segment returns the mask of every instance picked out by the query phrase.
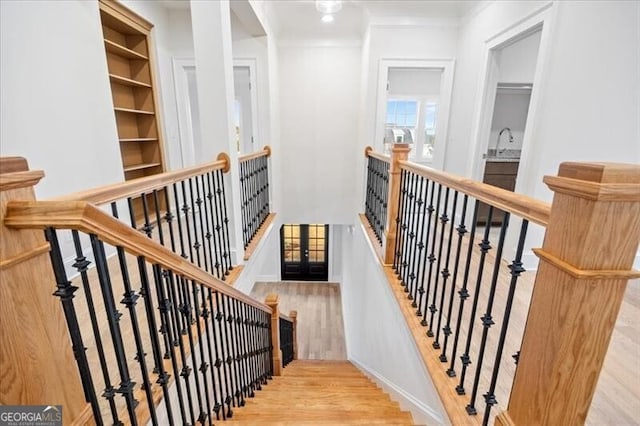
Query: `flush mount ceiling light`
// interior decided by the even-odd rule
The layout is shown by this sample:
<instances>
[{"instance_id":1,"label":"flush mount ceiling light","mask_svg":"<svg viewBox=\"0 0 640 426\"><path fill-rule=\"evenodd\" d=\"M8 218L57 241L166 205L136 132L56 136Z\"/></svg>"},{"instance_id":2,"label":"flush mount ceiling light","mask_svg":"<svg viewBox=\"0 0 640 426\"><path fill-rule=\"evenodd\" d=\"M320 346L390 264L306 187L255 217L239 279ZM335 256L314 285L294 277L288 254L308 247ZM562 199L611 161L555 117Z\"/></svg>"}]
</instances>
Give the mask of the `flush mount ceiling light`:
<instances>
[{"instance_id":1,"label":"flush mount ceiling light","mask_svg":"<svg viewBox=\"0 0 640 426\"><path fill-rule=\"evenodd\" d=\"M337 12L342 9L342 0L316 0L315 4L318 11L326 15L329 15ZM323 19L324 21L324 16Z\"/></svg>"},{"instance_id":2,"label":"flush mount ceiling light","mask_svg":"<svg viewBox=\"0 0 640 426\"><path fill-rule=\"evenodd\" d=\"M322 22L329 23L334 21L334 19L333 15L329 14L326 14L321 17Z\"/></svg>"}]
</instances>

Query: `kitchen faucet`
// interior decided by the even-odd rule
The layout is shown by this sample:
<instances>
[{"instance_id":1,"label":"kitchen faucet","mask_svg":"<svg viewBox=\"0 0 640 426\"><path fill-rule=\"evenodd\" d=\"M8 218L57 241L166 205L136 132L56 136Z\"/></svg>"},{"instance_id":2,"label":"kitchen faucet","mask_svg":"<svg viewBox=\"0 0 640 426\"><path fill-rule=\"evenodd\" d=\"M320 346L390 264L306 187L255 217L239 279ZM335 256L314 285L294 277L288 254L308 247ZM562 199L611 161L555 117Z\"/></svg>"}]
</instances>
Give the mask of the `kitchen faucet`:
<instances>
[{"instance_id":1,"label":"kitchen faucet","mask_svg":"<svg viewBox=\"0 0 640 426\"><path fill-rule=\"evenodd\" d=\"M508 127L504 127L499 133L496 146L496 156L505 152L506 148L500 149L499 148L500 143L503 132L507 131L509 136L509 140L508 141L509 143L513 143L513 136L510 128Z\"/></svg>"}]
</instances>

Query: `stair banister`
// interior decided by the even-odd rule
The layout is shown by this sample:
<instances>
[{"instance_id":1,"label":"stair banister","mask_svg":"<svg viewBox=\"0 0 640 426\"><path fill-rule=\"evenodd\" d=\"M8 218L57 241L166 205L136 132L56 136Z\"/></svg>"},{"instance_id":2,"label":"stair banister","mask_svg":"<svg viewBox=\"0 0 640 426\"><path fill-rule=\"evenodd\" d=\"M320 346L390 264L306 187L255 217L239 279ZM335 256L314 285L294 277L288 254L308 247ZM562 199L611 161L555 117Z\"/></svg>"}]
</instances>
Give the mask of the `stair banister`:
<instances>
[{"instance_id":1,"label":"stair banister","mask_svg":"<svg viewBox=\"0 0 640 426\"><path fill-rule=\"evenodd\" d=\"M516 374L507 411L498 416L496 425L566 425L583 424L586 419L628 280L640 277L640 272L631 270L640 239L640 169L639 165L562 163L557 176L546 176L543 181L555 192L543 247L534 251L540 260Z\"/></svg>"},{"instance_id":2,"label":"stair banister","mask_svg":"<svg viewBox=\"0 0 640 426\"><path fill-rule=\"evenodd\" d=\"M78 375L76 363L64 323L64 314L60 303L52 294L55 282L49 261L49 246L40 230L30 229L20 230L10 229L2 223L0 243L0 305L0 367L3 371L0 383L0 405L62 405L63 424L91 424L92 414L91 407L86 401ZM40 171L29 171L26 160L16 157L0 160L0 222L4 222L6 205L13 200L35 200L33 188L45 174ZM42 287L42 282L47 282L49 287Z\"/></svg>"}]
</instances>

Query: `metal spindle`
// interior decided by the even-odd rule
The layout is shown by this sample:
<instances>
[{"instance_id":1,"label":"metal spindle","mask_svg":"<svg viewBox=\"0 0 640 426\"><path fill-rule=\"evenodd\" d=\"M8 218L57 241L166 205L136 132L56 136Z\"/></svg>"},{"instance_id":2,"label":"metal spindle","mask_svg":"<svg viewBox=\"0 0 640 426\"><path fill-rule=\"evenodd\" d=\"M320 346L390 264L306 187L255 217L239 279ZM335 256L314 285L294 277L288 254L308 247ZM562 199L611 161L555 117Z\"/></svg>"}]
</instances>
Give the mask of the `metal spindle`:
<instances>
[{"instance_id":1,"label":"metal spindle","mask_svg":"<svg viewBox=\"0 0 640 426\"><path fill-rule=\"evenodd\" d=\"M449 234L447 243L446 256L443 269L441 269L442 254L444 237L446 232L446 226L449 221L449 218L447 213L450 190L447 186L445 193L445 200L444 209L440 218L442 225L438 258L438 264L436 274L439 270L442 277L442 288L438 312L438 323L436 329L436 334L435 339L432 345L434 349L440 349L439 339L446 289L446 285L449 275L449 271L448 267L450 258L452 240L453 226L449 226ZM457 200L457 192L453 205L453 214L455 215L456 204ZM436 289L438 285L438 275L436 275Z\"/></svg>"},{"instance_id":2,"label":"metal spindle","mask_svg":"<svg viewBox=\"0 0 640 426\"><path fill-rule=\"evenodd\" d=\"M485 313L481 318L483 327L479 352L475 376L472 388L472 392L470 402L466 408L467 412L472 415L478 414L475 405L479 383L480 376L484 355L489 328L494 324L492 316L492 311L494 302L497 283L499 274L503 248L510 217L510 213L504 212L503 214L501 227L492 277L491 285Z\"/></svg>"},{"instance_id":3,"label":"metal spindle","mask_svg":"<svg viewBox=\"0 0 640 426\"><path fill-rule=\"evenodd\" d=\"M401 170L400 196L398 203L398 213L396 219L396 233L394 245L394 255L393 268L398 276L399 276L401 258L402 254L403 232L402 228L404 215L404 207L406 200L406 186L407 172L405 170Z\"/></svg>"},{"instance_id":4,"label":"metal spindle","mask_svg":"<svg viewBox=\"0 0 640 426\"><path fill-rule=\"evenodd\" d=\"M479 202L477 199L475 202L470 236L468 244L467 254L465 264L465 269L462 288L458 293L460 300L456 325L456 329L454 339L451 358L451 363L447 373L450 377L455 377L455 363L461 328L461 323L466 299L468 299L469 295L467 286L468 282L473 246L477 223L477 217L479 209ZM457 386L456 391L460 394L464 394L464 388ZM459 228L464 228L464 219L463 219ZM462 238L463 234L459 237Z\"/></svg>"},{"instance_id":5,"label":"metal spindle","mask_svg":"<svg viewBox=\"0 0 640 426\"><path fill-rule=\"evenodd\" d=\"M429 205L425 207L423 216L426 216L427 225L426 226L426 235L423 235L423 243L426 243L424 249L425 251L422 260L422 273L419 280L420 286L418 291L420 295L420 299L417 305L416 315L423 317L421 321L421 326L427 326L427 322L428 290L425 290L424 285L425 280L427 280L427 262L430 258L427 254L429 247L429 238L431 231L431 221L433 209L434 188L435 182L427 180L427 184L425 188L425 202L428 197L429 199Z\"/></svg>"},{"instance_id":6,"label":"metal spindle","mask_svg":"<svg viewBox=\"0 0 640 426\"><path fill-rule=\"evenodd\" d=\"M218 327L220 335L221 352L222 356L221 360L224 368L224 373L226 396L224 402L227 406L227 410L226 417L230 418L233 416L233 412L231 408L233 401L232 393L230 385L230 378L231 374L228 360L229 358L228 353L228 343L225 345L226 340L228 342L226 330L225 312L223 312L223 306L220 301L220 294L216 291L216 320L218 323Z\"/></svg>"},{"instance_id":7,"label":"metal spindle","mask_svg":"<svg viewBox=\"0 0 640 426\"><path fill-rule=\"evenodd\" d=\"M86 401L90 403L94 416L98 424L103 424L93 382L93 378L90 370L74 304L73 301L74 293L79 289L68 280L57 236L56 230L52 228L45 228L45 236L51 247L50 257L54 274L56 280L57 290L52 294L60 298L72 344L72 348L79 370ZM109 380L102 345L95 326L94 332L105 379L105 396L109 402L114 424L121 425L113 400L114 392ZM84 258L76 261L83 270L83 284L87 264L78 241L76 245L76 253L80 248L80 254L77 258ZM92 326L95 322L94 315L92 315ZM90 291L87 297L90 301Z\"/></svg>"},{"instance_id":8,"label":"metal spindle","mask_svg":"<svg viewBox=\"0 0 640 426\"><path fill-rule=\"evenodd\" d=\"M436 205L434 210L433 203L435 188L432 188L430 204L430 217L435 212L433 219L433 232L431 236L432 238L430 246L431 248L428 259L429 263L429 268L427 276L426 275L427 280L426 299L424 317L426 323L427 311L426 313L427 305L431 315L428 324L427 336L432 337L434 336L433 329L433 319L436 308L435 303L437 291L437 268L435 272L436 282L434 286L434 292L430 295L435 260L437 259L434 252L438 233L438 218L437 216L440 210L440 205L442 188L442 184L437 184L438 188L437 193ZM429 299L431 302L429 305Z\"/></svg>"},{"instance_id":9,"label":"metal spindle","mask_svg":"<svg viewBox=\"0 0 640 426\"><path fill-rule=\"evenodd\" d=\"M228 275L233 268L231 262L230 236L229 235L229 220L227 214L226 199L224 183L224 179L221 171L219 169L216 173L216 179L217 181L219 194L222 202L221 207L221 215L223 231L223 258L225 266L224 269L224 275Z\"/></svg>"},{"instance_id":10,"label":"metal spindle","mask_svg":"<svg viewBox=\"0 0 640 426\"><path fill-rule=\"evenodd\" d=\"M515 291L518 279L525 270L523 267L522 258L528 225L528 221L523 219L520 231L518 245L516 251L515 258L509 266L511 273L511 279L499 338L494 362L489 390L483 395L485 400L486 406L483 421L483 425L487 425L489 420L490 411L493 405L497 404L495 393L499 370L506 338Z\"/></svg>"},{"instance_id":11,"label":"metal spindle","mask_svg":"<svg viewBox=\"0 0 640 426\"><path fill-rule=\"evenodd\" d=\"M137 402L133 396L133 391L135 384L131 379L129 372L123 339L119 323L120 318L122 314L117 311L105 252L103 243L93 233L90 238L96 266L96 270L102 293L106 314L121 381L119 387L116 392L122 394L125 400L130 420L134 426L138 423L135 413L135 409Z\"/></svg>"},{"instance_id":12,"label":"metal spindle","mask_svg":"<svg viewBox=\"0 0 640 426\"><path fill-rule=\"evenodd\" d=\"M411 230L412 226L412 206L414 194L413 193L413 186L415 179L415 175L411 172L409 175L409 182L407 190L407 197L405 209L405 218L403 222L404 244L401 257L402 261L399 275L401 284L406 290L407 282L407 273L406 273L409 263L409 248L412 242Z\"/></svg>"},{"instance_id":13,"label":"metal spindle","mask_svg":"<svg viewBox=\"0 0 640 426\"><path fill-rule=\"evenodd\" d=\"M467 367L471 362L469 354L471 342L473 334L473 324L476 313L482 281L485 260L487 252L492 248L490 244L489 237L494 206L489 206L488 217L485 227L483 239L479 245L481 251L477 276L469 323L465 351L461 358L463 365L459 384L456 388L456 391L460 394L464 394L464 383ZM472 245L473 241L471 240L469 244ZM472 413L467 410L467 412Z\"/></svg>"},{"instance_id":14,"label":"metal spindle","mask_svg":"<svg viewBox=\"0 0 640 426\"><path fill-rule=\"evenodd\" d=\"M458 272L461 251L463 238L467 231L465 225L466 212L468 200L468 195L464 194L462 208L460 223L456 230L458 234L458 238L454 263L454 268L450 291L446 325L442 329L444 336L444 340L442 352L439 358L441 362L447 362L446 350L447 350L449 336L452 334L451 327L451 319L453 308L455 291L456 287ZM451 373L456 374L448 368L447 372L451 377ZM455 193L456 201L458 196L457 190ZM456 212L456 208L454 207L453 211ZM450 233L450 241L452 237Z\"/></svg>"},{"instance_id":15,"label":"metal spindle","mask_svg":"<svg viewBox=\"0 0 640 426\"><path fill-rule=\"evenodd\" d=\"M410 207L410 215L411 213L410 224L408 262L405 274L405 285L404 290L407 294L408 297L411 301L412 295L411 290L415 280L415 275L413 272L416 261L415 260L415 252L417 251L418 237L417 233L418 229L417 211L418 187L419 176L415 175L413 180L411 196L412 195Z\"/></svg>"},{"instance_id":16,"label":"metal spindle","mask_svg":"<svg viewBox=\"0 0 640 426\"><path fill-rule=\"evenodd\" d=\"M413 216L417 216L416 235L416 241L410 277L411 279L410 292L408 297L412 302L412 307L417 307L418 285L420 274L420 261L424 247L423 239L424 227L424 214L421 214L422 207L424 203L423 195L424 193L424 179L422 176L418 176L419 188L417 192L416 202L417 208Z\"/></svg>"},{"instance_id":17,"label":"metal spindle","mask_svg":"<svg viewBox=\"0 0 640 426\"><path fill-rule=\"evenodd\" d=\"M144 349L138 321L136 309L135 309L139 295L132 289L128 269L125 253L123 247L117 247L117 253L125 292L121 301L128 309L132 327L136 349L136 353L135 360L137 360L140 366L143 383L141 388L144 390L150 414L152 424L157 426L158 422L151 390L151 384L149 378ZM114 201L111 205L113 217L118 218L118 212L116 203ZM93 303L89 309L91 316L95 318Z\"/></svg>"}]
</instances>

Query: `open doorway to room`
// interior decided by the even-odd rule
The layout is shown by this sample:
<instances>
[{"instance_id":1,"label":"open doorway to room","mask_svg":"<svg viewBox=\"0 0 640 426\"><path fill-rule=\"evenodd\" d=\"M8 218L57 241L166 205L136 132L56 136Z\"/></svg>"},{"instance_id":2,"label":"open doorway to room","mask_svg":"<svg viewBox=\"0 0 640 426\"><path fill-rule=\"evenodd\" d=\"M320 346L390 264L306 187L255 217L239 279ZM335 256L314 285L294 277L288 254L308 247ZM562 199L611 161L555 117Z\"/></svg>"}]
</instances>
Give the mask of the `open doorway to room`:
<instances>
[{"instance_id":1,"label":"open doorway to room","mask_svg":"<svg viewBox=\"0 0 640 426\"><path fill-rule=\"evenodd\" d=\"M199 110L195 60L191 58L174 58L173 65L176 101L178 112L178 121L182 161L182 167L188 167L202 162L202 142L200 132L200 115ZM251 153L259 143L257 133L257 104L255 74L256 64L254 59L239 59L234 61L234 103L233 108L236 137L236 145L239 154Z\"/></svg>"},{"instance_id":2,"label":"open doorway to room","mask_svg":"<svg viewBox=\"0 0 640 426\"><path fill-rule=\"evenodd\" d=\"M328 281L329 247L329 226L325 224L283 224L280 231L281 247L281 274L282 280L303 281Z\"/></svg>"},{"instance_id":3,"label":"open doorway to room","mask_svg":"<svg viewBox=\"0 0 640 426\"><path fill-rule=\"evenodd\" d=\"M376 131L376 141L382 141L382 152L389 153L393 143L408 143L411 147L410 157L413 161L426 164L436 168L442 168L444 164L446 139L453 73L453 60L436 61L428 60L381 60Z\"/></svg>"}]
</instances>

